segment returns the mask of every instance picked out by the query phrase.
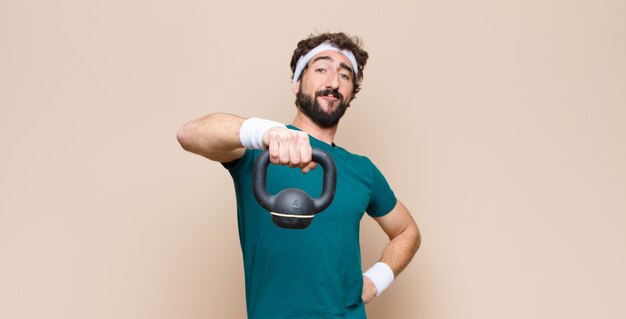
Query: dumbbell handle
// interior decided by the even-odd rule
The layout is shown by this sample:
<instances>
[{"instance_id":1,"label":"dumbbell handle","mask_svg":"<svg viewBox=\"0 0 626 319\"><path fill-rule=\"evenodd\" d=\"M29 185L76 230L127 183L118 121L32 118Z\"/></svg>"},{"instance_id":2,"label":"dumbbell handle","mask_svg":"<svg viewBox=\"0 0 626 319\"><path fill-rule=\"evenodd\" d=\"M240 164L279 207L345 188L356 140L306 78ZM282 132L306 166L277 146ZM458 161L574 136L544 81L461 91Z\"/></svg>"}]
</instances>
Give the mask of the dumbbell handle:
<instances>
[{"instance_id":1,"label":"dumbbell handle","mask_svg":"<svg viewBox=\"0 0 626 319\"><path fill-rule=\"evenodd\" d=\"M315 209L315 213L319 213L330 205L334 197L336 188L337 176L336 167L334 161L330 155L324 151L318 148L312 148L312 160L322 165L324 172L322 191L321 195L317 198L313 199ZM260 205L269 211L273 211L276 206L276 196L268 193L266 189L267 173L269 164L270 164L268 150L260 155L255 164L253 175L253 192Z\"/></svg>"}]
</instances>

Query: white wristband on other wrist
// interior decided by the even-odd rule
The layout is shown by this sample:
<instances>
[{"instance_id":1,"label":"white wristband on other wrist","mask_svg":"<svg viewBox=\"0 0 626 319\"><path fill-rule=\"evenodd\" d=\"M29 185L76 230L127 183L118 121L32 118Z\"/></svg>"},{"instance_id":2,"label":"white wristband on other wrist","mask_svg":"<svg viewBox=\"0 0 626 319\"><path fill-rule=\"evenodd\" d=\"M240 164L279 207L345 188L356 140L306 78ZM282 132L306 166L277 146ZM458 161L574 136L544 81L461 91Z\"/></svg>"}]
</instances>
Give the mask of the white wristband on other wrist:
<instances>
[{"instance_id":1,"label":"white wristband on other wrist","mask_svg":"<svg viewBox=\"0 0 626 319\"><path fill-rule=\"evenodd\" d=\"M278 127L287 128L284 124L268 120L257 118L250 118L245 120L240 129L240 140L243 146L247 149L254 149L263 150L267 148L263 144L263 136L267 130L274 127Z\"/></svg>"},{"instance_id":2,"label":"white wristband on other wrist","mask_svg":"<svg viewBox=\"0 0 626 319\"><path fill-rule=\"evenodd\" d=\"M375 296L379 296L394 280L394 274L390 266L383 262L378 262L367 270L363 275L368 277L373 283L377 291Z\"/></svg>"}]
</instances>

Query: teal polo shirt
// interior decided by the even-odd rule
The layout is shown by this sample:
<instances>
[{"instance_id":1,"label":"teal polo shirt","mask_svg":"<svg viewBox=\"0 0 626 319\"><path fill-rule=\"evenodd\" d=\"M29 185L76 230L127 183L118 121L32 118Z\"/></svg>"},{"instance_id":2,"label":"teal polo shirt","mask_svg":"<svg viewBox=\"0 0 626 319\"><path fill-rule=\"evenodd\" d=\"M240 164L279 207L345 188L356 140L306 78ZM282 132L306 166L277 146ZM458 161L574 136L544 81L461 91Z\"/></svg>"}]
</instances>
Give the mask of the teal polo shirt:
<instances>
[{"instance_id":1,"label":"teal polo shirt","mask_svg":"<svg viewBox=\"0 0 626 319\"><path fill-rule=\"evenodd\" d=\"M261 151L247 149L241 159L224 165L232 176L236 193L239 235L244 265L247 312L250 319L283 319L366 318L364 303L361 298L363 281L359 237L360 221L365 212L373 217L384 216L395 207L397 200L383 175L367 157L353 154L338 146L327 144L309 135L311 147L322 149L331 155L337 167L337 185L335 197L330 206L315 216L307 229L285 229L277 226L272 222L270 213L258 204L252 192L252 182L253 166ZM268 169L267 189L270 194L275 194L286 188L300 188L313 197L321 195L323 172L321 165L306 174L301 173L301 169L271 164ZM298 129L289 125L290 129Z\"/></svg>"}]
</instances>

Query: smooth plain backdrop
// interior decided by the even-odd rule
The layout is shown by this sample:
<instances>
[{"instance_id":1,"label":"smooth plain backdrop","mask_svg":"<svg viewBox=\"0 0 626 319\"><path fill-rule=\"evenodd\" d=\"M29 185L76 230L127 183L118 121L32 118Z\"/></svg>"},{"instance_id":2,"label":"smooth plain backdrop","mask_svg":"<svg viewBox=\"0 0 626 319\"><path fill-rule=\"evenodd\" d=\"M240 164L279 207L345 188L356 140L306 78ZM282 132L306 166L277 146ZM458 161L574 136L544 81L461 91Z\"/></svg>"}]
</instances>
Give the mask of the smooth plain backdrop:
<instances>
[{"instance_id":1,"label":"smooth plain backdrop","mask_svg":"<svg viewBox=\"0 0 626 319\"><path fill-rule=\"evenodd\" d=\"M366 307L371 318L487 319L566 318L626 318L626 5L624 1L491 0L469 1L209 1L190 0L32 1L0 0L0 319L60 318L75 319L245 318L245 307L242 263L237 234L234 194L229 174L219 165L181 150L175 133L186 121L217 111L290 122L296 112L290 90L290 57L298 41L313 32L342 31L361 36L371 57L365 70L363 88L342 121L336 142L352 151L369 156L385 174L400 200L404 201L421 227L424 242L413 262L386 293ZM362 223L363 262L365 269L378 259L387 238L367 216Z\"/></svg>"}]
</instances>

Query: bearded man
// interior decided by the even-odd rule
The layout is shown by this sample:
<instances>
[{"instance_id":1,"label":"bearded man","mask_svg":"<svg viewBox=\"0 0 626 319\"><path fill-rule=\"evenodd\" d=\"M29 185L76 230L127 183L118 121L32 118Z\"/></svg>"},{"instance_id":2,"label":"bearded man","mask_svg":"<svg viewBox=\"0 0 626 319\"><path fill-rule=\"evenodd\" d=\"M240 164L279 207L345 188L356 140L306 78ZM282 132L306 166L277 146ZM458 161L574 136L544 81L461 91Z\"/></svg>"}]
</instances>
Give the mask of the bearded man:
<instances>
[{"instance_id":1,"label":"bearded man","mask_svg":"<svg viewBox=\"0 0 626 319\"><path fill-rule=\"evenodd\" d=\"M360 39L341 33L325 33L309 37L299 42L291 60L292 80L292 91L296 96L296 115L290 126L261 118L247 118L225 113L210 114L185 124L178 132L177 138L184 149L222 164L232 176L236 192L239 235L244 263L247 313L249 318L261 319L330 318L367 318L364 305L382 293L408 264L420 245L421 237L417 226L406 207L398 200L382 173L367 157L351 153L334 142L340 120L359 91L368 54L362 49ZM273 223L268 213L254 198L252 188L253 165L263 151L268 150L270 163L267 184L267 189L270 194L289 187L297 187L312 195L319 195L323 178L321 171L312 160L312 148L321 148L333 158L338 172L334 201L306 228L297 230L278 227ZM365 213L376 221L389 238L379 261L363 273L359 240L360 222Z\"/></svg>"}]
</instances>

